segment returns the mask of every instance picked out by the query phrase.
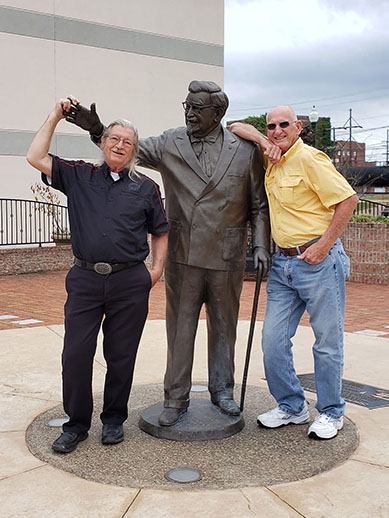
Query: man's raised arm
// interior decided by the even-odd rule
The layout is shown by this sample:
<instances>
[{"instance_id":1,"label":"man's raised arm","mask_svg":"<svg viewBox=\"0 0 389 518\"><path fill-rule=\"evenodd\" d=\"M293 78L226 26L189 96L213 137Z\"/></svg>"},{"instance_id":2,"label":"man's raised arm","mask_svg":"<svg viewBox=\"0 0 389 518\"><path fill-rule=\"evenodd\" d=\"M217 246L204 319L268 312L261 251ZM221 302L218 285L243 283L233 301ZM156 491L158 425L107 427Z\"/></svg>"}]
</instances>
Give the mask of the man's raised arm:
<instances>
[{"instance_id":1,"label":"man's raised arm","mask_svg":"<svg viewBox=\"0 0 389 518\"><path fill-rule=\"evenodd\" d=\"M70 108L70 99L60 99L55 106L44 123L35 136L31 144L26 157L28 162L35 168L49 177L51 177L52 165L52 160L48 153L53 134L59 121L65 117L63 112L66 111Z\"/></svg>"}]
</instances>

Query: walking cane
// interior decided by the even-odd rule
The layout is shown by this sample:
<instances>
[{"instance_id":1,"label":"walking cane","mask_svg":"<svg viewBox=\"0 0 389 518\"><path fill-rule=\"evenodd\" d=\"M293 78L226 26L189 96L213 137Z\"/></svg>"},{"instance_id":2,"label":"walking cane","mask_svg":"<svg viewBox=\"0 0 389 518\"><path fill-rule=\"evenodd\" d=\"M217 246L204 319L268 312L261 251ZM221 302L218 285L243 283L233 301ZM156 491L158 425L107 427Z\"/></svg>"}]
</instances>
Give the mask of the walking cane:
<instances>
[{"instance_id":1,"label":"walking cane","mask_svg":"<svg viewBox=\"0 0 389 518\"><path fill-rule=\"evenodd\" d=\"M244 370L241 391L240 411L243 412L247 380L250 358L251 352L257 312L260 289L262 279L263 265L260 260L257 271L254 297L252 311L249 333L248 340Z\"/></svg>"}]
</instances>

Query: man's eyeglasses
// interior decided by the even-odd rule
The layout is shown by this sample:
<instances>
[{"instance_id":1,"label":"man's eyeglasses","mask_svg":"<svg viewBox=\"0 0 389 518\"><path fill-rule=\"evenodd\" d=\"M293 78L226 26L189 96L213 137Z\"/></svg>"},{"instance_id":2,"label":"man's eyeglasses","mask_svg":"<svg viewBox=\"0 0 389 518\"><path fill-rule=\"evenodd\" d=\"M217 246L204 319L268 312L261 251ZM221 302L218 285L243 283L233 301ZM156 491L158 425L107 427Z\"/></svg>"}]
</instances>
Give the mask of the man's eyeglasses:
<instances>
[{"instance_id":1,"label":"man's eyeglasses","mask_svg":"<svg viewBox=\"0 0 389 518\"><path fill-rule=\"evenodd\" d=\"M278 126L282 129L289 127L289 125L294 123L298 121L296 120L294 121L283 121L278 124L272 123L267 124L266 126L267 130L268 130L272 131L276 129L277 125Z\"/></svg>"},{"instance_id":2,"label":"man's eyeglasses","mask_svg":"<svg viewBox=\"0 0 389 518\"><path fill-rule=\"evenodd\" d=\"M196 113L200 113L203 109L211 107L215 107L214 106L213 104L203 105L193 104L186 101L182 102L183 107L186 113L189 112L190 109L192 109L192 111Z\"/></svg>"},{"instance_id":3,"label":"man's eyeglasses","mask_svg":"<svg viewBox=\"0 0 389 518\"><path fill-rule=\"evenodd\" d=\"M119 136L112 135L108 137L108 138L112 144L117 145L120 143L118 142L122 142L124 148L129 148L133 146L133 144L130 140L122 138L117 137Z\"/></svg>"}]
</instances>

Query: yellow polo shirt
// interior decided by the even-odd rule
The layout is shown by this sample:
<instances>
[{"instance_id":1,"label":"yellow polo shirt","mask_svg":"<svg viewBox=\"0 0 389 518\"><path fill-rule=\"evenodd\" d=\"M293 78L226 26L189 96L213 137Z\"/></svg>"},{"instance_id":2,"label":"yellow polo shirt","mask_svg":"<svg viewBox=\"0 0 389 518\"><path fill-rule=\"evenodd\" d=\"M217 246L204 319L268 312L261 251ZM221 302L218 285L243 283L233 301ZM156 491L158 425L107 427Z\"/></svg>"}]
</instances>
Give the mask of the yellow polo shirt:
<instances>
[{"instance_id":1,"label":"yellow polo shirt","mask_svg":"<svg viewBox=\"0 0 389 518\"><path fill-rule=\"evenodd\" d=\"M265 186L269 203L272 236L277 245L281 247L292 247L300 245L324 234L333 218L334 208L337 204L355 194L355 192L344 177L337 171L328 156L324 153L307 145L299 138L293 146L282 156L280 161L276 166L268 164L266 173Z\"/></svg>"}]
</instances>

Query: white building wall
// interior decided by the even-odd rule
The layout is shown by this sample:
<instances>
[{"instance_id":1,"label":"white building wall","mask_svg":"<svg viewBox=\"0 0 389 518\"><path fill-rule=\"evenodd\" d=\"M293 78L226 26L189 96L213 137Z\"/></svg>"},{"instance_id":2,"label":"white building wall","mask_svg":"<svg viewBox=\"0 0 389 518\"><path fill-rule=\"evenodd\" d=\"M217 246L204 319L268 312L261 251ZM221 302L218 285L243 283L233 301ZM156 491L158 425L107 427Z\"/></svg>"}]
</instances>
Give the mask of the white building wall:
<instances>
[{"instance_id":1,"label":"white building wall","mask_svg":"<svg viewBox=\"0 0 389 518\"><path fill-rule=\"evenodd\" d=\"M185 99L189 82L193 79L212 80L223 86L223 48L224 0L96 0L89 2L70 0L16 0L0 3L0 97L1 101L0 130L0 198L34 198L29 186L39 180L37 172L27 164L24 157L34 134L41 125L58 98L73 94L85 105L95 101L102 120L107 123L119 117L129 118L138 127L141 137L158 134L167 128L183 125L184 120L181 102ZM91 144L85 132L61 120L51 151L67 158L81 158L94 161L99 155L99 150ZM151 176L157 178L155 173L147 172Z\"/></svg>"}]
</instances>

